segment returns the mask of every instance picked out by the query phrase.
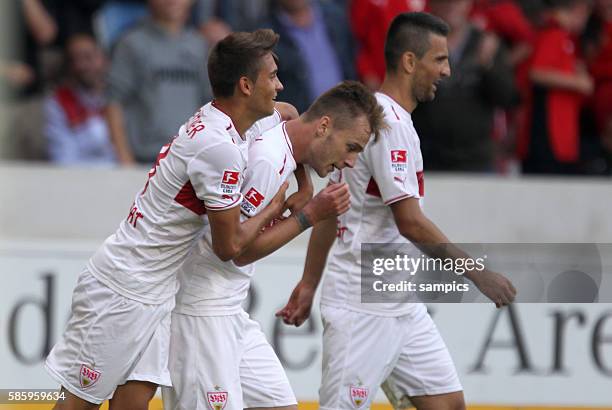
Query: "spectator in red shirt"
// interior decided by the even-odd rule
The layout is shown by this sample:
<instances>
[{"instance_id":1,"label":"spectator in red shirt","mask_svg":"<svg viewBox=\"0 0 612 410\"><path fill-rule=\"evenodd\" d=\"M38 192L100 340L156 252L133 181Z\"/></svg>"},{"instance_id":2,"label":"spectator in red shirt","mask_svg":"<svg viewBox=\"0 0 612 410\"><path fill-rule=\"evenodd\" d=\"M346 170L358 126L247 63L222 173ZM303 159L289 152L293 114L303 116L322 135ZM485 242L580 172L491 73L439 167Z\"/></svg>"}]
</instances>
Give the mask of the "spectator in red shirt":
<instances>
[{"instance_id":1,"label":"spectator in red shirt","mask_svg":"<svg viewBox=\"0 0 612 410\"><path fill-rule=\"evenodd\" d=\"M519 145L519 153L523 155L523 173L547 173L560 174L575 173L579 157L580 136L579 127L580 110L584 97L593 93L593 82L582 63L575 38L584 28L590 12L591 7L588 0L548 0L549 10L549 20L546 26L538 33L529 70L529 78L531 82L531 91L528 104L527 132Z\"/></svg>"},{"instance_id":2,"label":"spectator in red shirt","mask_svg":"<svg viewBox=\"0 0 612 410\"><path fill-rule=\"evenodd\" d=\"M592 101L592 107L595 118L598 133L601 137L601 143L608 156L612 156L612 0L597 0L594 20L598 26L597 34L591 43L592 45L589 62L589 68L595 84L595 89Z\"/></svg>"},{"instance_id":3,"label":"spectator in red shirt","mask_svg":"<svg viewBox=\"0 0 612 410\"><path fill-rule=\"evenodd\" d=\"M350 7L351 28L358 43L358 51L356 59L357 71L360 80L372 90L377 90L382 82L385 72L384 46L387 31L393 18L399 14L405 12L423 11L426 5L426 0L352 0Z\"/></svg>"}]
</instances>

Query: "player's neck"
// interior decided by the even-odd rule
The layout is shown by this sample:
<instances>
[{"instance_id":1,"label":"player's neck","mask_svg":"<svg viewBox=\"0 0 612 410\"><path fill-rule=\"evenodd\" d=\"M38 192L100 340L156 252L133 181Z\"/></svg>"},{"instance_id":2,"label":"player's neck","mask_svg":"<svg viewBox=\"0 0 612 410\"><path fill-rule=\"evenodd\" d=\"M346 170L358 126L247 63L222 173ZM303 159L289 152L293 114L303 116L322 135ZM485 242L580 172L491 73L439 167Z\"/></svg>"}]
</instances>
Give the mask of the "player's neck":
<instances>
[{"instance_id":1,"label":"player's neck","mask_svg":"<svg viewBox=\"0 0 612 410\"><path fill-rule=\"evenodd\" d=\"M307 148L310 143L311 137L315 131L316 123L305 123L302 117L288 121L285 123L285 129L292 146L294 159L296 163L300 164L304 162Z\"/></svg>"},{"instance_id":2,"label":"player's neck","mask_svg":"<svg viewBox=\"0 0 612 410\"><path fill-rule=\"evenodd\" d=\"M236 101L229 99L215 98L213 105L228 116L229 116L236 130L244 140L244 136L247 130L252 127L255 122L261 118L254 118L248 110L241 104L237 104Z\"/></svg>"},{"instance_id":3,"label":"player's neck","mask_svg":"<svg viewBox=\"0 0 612 410\"><path fill-rule=\"evenodd\" d=\"M405 110L409 113L412 113L418 104L411 91L412 87L409 84L394 77L387 75L379 91L393 99L396 102Z\"/></svg>"}]
</instances>

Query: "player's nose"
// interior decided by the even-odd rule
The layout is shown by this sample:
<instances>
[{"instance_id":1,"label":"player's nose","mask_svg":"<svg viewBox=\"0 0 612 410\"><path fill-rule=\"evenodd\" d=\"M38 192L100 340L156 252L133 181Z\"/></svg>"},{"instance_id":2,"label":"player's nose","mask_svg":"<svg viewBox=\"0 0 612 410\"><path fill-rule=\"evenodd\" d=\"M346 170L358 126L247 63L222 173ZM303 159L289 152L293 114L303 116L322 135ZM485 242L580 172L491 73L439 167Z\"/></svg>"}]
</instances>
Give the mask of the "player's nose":
<instances>
[{"instance_id":1,"label":"player's nose","mask_svg":"<svg viewBox=\"0 0 612 410\"><path fill-rule=\"evenodd\" d=\"M356 157L350 157L344 161L345 166L351 168L355 167Z\"/></svg>"},{"instance_id":2,"label":"player's nose","mask_svg":"<svg viewBox=\"0 0 612 410\"><path fill-rule=\"evenodd\" d=\"M284 87L280 80L277 77L276 82L276 86L275 88L277 92L283 91Z\"/></svg>"}]
</instances>

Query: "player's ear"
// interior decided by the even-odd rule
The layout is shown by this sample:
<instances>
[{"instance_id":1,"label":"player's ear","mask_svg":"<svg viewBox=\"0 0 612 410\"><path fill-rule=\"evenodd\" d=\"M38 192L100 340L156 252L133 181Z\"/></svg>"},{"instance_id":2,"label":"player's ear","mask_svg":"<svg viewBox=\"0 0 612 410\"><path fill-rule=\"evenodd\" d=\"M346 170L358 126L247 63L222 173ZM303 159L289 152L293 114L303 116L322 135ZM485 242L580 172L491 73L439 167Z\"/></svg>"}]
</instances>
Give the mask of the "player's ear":
<instances>
[{"instance_id":1,"label":"player's ear","mask_svg":"<svg viewBox=\"0 0 612 410\"><path fill-rule=\"evenodd\" d=\"M407 51L402 55L401 60L401 65L404 71L409 74L413 74L415 70L417 59L416 55L412 52L411 51Z\"/></svg>"},{"instance_id":2,"label":"player's ear","mask_svg":"<svg viewBox=\"0 0 612 410\"><path fill-rule=\"evenodd\" d=\"M237 85L239 93L243 95L250 96L252 93L254 88L254 84L252 82L248 77L244 76L241 76L239 80Z\"/></svg>"},{"instance_id":3,"label":"player's ear","mask_svg":"<svg viewBox=\"0 0 612 410\"><path fill-rule=\"evenodd\" d=\"M331 126L331 119L329 116L325 115L319 119L317 129L317 136L323 136L323 137L327 135L327 133Z\"/></svg>"}]
</instances>

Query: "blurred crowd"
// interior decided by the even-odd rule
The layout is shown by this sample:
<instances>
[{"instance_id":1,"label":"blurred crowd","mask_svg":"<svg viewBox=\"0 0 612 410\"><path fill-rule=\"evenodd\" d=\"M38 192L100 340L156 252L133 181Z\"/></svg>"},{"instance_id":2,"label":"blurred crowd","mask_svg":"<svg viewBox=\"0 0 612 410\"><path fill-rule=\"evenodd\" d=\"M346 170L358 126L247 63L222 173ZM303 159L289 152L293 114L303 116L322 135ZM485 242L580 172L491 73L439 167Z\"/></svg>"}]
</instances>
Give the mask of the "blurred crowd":
<instances>
[{"instance_id":1,"label":"blurred crowd","mask_svg":"<svg viewBox=\"0 0 612 410\"><path fill-rule=\"evenodd\" d=\"M419 106L412 116L420 137L427 170L492 173L612 175L612 0L141 0L11 0L10 26L15 41L0 50L0 89L12 115L7 141L11 146L10 155L14 159L46 160L61 164L106 164L110 166L153 163L159 150L176 132L181 123L212 97L205 65L208 49L228 33L267 27L282 35L276 51L279 58L279 76L285 88L278 96L303 111L320 93L344 79L358 79L375 91L384 76L384 36L393 16L405 11L428 11L444 19L452 29L448 39L452 76L438 86L436 100Z\"/></svg>"}]
</instances>

